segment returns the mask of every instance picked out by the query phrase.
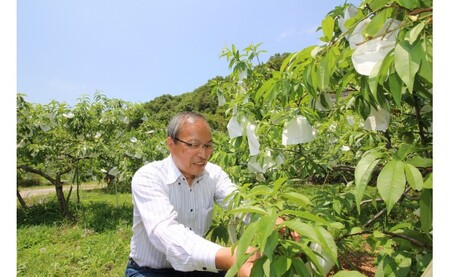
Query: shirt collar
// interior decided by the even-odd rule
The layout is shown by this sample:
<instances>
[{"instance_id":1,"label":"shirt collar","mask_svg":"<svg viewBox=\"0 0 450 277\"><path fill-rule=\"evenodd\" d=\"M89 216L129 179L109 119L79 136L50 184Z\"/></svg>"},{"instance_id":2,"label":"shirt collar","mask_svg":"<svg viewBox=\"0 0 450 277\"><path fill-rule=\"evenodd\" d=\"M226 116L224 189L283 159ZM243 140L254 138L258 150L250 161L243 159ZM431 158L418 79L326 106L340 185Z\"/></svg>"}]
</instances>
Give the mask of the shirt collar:
<instances>
[{"instance_id":1,"label":"shirt collar","mask_svg":"<svg viewBox=\"0 0 450 277\"><path fill-rule=\"evenodd\" d=\"M169 155L166 159L166 164L167 174L165 179L165 183L167 184L171 184L176 182L179 178L184 178L183 174L181 172L176 165L171 155ZM205 169L201 175L199 176L197 176L197 178L202 179L205 174L206 170L206 167Z\"/></svg>"}]
</instances>

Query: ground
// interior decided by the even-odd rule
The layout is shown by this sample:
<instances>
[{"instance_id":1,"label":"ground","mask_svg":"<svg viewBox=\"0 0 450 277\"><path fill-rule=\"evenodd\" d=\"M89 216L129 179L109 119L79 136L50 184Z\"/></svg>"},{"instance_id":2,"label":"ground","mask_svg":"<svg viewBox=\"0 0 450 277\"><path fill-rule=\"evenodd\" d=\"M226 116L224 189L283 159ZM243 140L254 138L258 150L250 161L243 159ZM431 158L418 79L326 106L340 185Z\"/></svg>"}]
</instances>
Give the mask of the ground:
<instances>
[{"instance_id":1,"label":"ground","mask_svg":"<svg viewBox=\"0 0 450 277\"><path fill-rule=\"evenodd\" d=\"M46 195L50 193L54 193L56 188L52 187L45 187L43 188L31 188L33 189L25 188L20 188L19 191L23 199L24 198L25 199L30 197L42 195ZM80 189L87 190L101 188L105 186L104 184L82 184ZM70 185L66 185L65 187L64 185L64 191L66 191L70 189ZM75 190L76 188L77 187L72 188Z\"/></svg>"},{"instance_id":2,"label":"ground","mask_svg":"<svg viewBox=\"0 0 450 277\"><path fill-rule=\"evenodd\" d=\"M375 275L376 268L374 264L374 257L367 254L357 254L353 255L350 255L346 256L346 260L340 258L340 262L342 267L346 270L354 270L359 272L363 274L368 277L374 277ZM350 262L346 261L349 260ZM328 275L331 276L333 275Z\"/></svg>"}]
</instances>

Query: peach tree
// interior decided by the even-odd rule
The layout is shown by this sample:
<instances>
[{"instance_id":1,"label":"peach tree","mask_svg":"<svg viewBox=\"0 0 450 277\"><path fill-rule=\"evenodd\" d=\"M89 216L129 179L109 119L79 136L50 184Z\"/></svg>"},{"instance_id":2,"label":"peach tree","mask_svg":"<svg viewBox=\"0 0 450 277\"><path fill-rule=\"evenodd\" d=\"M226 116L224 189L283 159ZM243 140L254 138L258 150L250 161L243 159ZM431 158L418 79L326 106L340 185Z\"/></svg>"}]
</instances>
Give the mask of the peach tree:
<instances>
[{"instance_id":1,"label":"peach tree","mask_svg":"<svg viewBox=\"0 0 450 277\"><path fill-rule=\"evenodd\" d=\"M27 103L23 94L17 94L17 164L18 174L31 173L39 175L55 187L56 195L60 212L66 217L76 221L74 214L69 209L69 202L74 184L78 189L81 182L94 181L103 182L103 178L107 177L114 180L111 190L129 191L131 176L138 168L147 162L160 158L167 153L164 144L165 131L161 124L150 120L151 116L141 105L129 103L119 99L108 99L101 92L97 92L92 99L86 96L81 97L76 105L72 107L63 102L52 101L47 105ZM70 187L69 193L64 190L65 185Z\"/></svg>"},{"instance_id":2,"label":"peach tree","mask_svg":"<svg viewBox=\"0 0 450 277\"><path fill-rule=\"evenodd\" d=\"M239 50L233 45L222 52L232 70L230 77L214 84L219 103L227 108L230 148L213 156L217 162L226 164L234 179L243 184L241 194L230 215L236 217L245 213L253 216L251 224L237 228L237 249L245 249L249 245L257 245L264 256L254 266L254 276L289 276L311 274L324 275L323 259L339 266L337 245L343 248L345 239L356 236L364 237L378 253L376 276L418 274L423 272L432 259L432 54L432 0L365 0L358 7L347 4L337 7L326 15L318 29L322 33L320 45L313 45L287 56L278 70L259 64L260 44ZM320 198L311 200L301 193L301 182L325 183L335 182L343 184L342 189L323 194ZM302 242L295 241L288 236L280 237L278 232L285 227L302 234ZM321 245L321 251L312 252L311 243ZM238 251L240 264L246 260L246 254ZM412 214L407 219L396 216L403 208L403 214ZM276 217L286 218L282 224L275 225ZM407 199L411 204L408 209L402 205ZM368 193L373 186L376 194Z\"/></svg>"}]
</instances>

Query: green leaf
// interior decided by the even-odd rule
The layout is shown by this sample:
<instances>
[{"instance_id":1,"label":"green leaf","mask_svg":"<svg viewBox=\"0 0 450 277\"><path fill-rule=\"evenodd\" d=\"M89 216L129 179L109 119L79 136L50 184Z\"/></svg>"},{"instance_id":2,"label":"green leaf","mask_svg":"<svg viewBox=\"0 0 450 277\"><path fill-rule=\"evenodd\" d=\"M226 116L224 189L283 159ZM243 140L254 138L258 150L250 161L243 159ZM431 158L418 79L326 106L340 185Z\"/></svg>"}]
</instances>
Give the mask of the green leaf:
<instances>
[{"instance_id":1,"label":"green leaf","mask_svg":"<svg viewBox=\"0 0 450 277\"><path fill-rule=\"evenodd\" d=\"M278 94L283 91L283 84L284 80L280 80L276 82L272 88L273 89L268 90L267 93L265 93L264 101L270 106L274 99L276 99Z\"/></svg>"},{"instance_id":2,"label":"green leaf","mask_svg":"<svg viewBox=\"0 0 450 277\"><path fill-rule=\"evenodd\" d=\"M331 41L333 37L334 27L334 19L330 16L326 16L322 22L322 28L324 36L327 42Z\"/></svg>"},{"instance_id":3,"label":"green leaf","mask_svg":"<svg viewBox=\"0 0 450 277\"><path fill-rule=\"evenodd\" d=\"M433 185L432 186L433 182L433 175L431 172L426 179L423 185L423 188L432 189Z\"/></svg>"},{"instance_id":4,"label":"green leaf","mask_svg":"<svg viewBox=\"0 0 450 277\"><path fill-rule=\"evenodd\" d=\"M280 194L280 198L281 197L298 205L302 207L306 207L312 205L311 200L310 202L309 198L302 194L295 192L288 192Z\"/></svg>"},{"instance_id":5,"label":"green leaf","mask_svg":"<svg viewBox=\"0 0 450 277\"><path fill-rule=\"evenodd\" d=\"M408 182L412 188L418 191L422 190L423 184L423 179L422 175L418 169L414 166L410 164L406 163L405 164L405 172L406 178Z\"/></svg>"},{"instance_id":6,"label":"green leaf","mask_svg":"<svg viewBox=\"0 0 450 277\"><path fill-rule=\"evenodd\" d=\"M389 86L389 90L397 107L400 108L402 107L401 99L402 99L403 88L403 84L398 74L394 73L390 75L389 74L388 82Z\"/></svg>"},{"instance_id":7,"label":"green leaf","mask_svg":"<svg viewBox=\"0 0 450 277\"><path fill-rule=\"evenodd\" d=\"M373 170L378 163L381 155L378 151L368 151L364 155L358 163L355 169L355 199L357 207L358 213L360 213L360 203L364 195L367 185L371 178Z\"/></svg>"},{"instance_id":8,"label":"green leaf","mask_svg":"<svg viewBox=\"0 0 450 277\"><path fill-rule=\"evenodd\" d=\"M309 212L300 211L296 210L283 210L280 215L284 215L286 214L290 215L294 215L298 217L310 220L310 221L319 223L326 226L330 226L330 222L322 218L317 215L313 214Z\"/></svg>"},{"instance_id":9,"label":"green leaf","mask_svg":"<svg viewBox=\"0 0 450 277\"><path fill-rule=\"evenodd\" d=\"M350 71L346 73L342 79L342 84L340 90L341 91L347 89L349 83L355 81L356 74L354 72Z\"/></svg>"},{"instance_id":10,"label":"green leaf","mask_svg":"<svg viewBox=\"0 0 450 277\"><path fill-rule=\"evenodd\" d=\"M289 258L285 256L279 256L281 257L277 257L273 263L273 265L275 272L275 276L283 276L284 273L288 271L291 266L292 262L293 261Z\"/></svg>"},{"instance_id":11,"label":"green leaf","mask_svg":"<svg viewBox=\"0 0 450 277\"><path fill-rule=\"evenodd\" d=\"M395 0L400 6L404 7L409 10L412 10L419 7L419 3L418 0Z\"/></svg>"},{"instance_id":12,"label":"green leaf","mask_svg":"<svg viewBox=\"0 0 450 277\"><path fill-rule=\"evenodd\" d=\"M271 256L275 247L278 242L278 235L275 228L276 214L272 208L268 214L260 218L258 222L257 221L258 226L258 230L257 235L259 239L259 243L260 247L269 258Z\"/></svg>"},{"instance_id":13,"label":"green leaf","mask_svg":"<svg viewBox=\"0 0 450 277\"><path fill-rule=\"evenodd\" d=\"M388 4L391 0L374 0L368 3L369 5L371 10L375 10L375 11L383 7Z\"/></svg>"},{"instance_id":14,"label":"green leaf","mask_svg":"<svg viewBox=\"0 0 450 277\"><path fill-rule=\"evenodd\" d=\"M374 16L370 22L366 27L365 29L365 33L369 36L375 36L384 25L385 24L387 19L391 16L393 9L391 8L386 8L381 11Z\"/></svg>"},{"instance_id":15,"label":"green leaf","mask_svg":"<svg viewBox=\"0 0 450 277\"><path fill-rule=\"evenodd\" d=\"M272 192L270 195L272 196L279 193L281 185L283 185L287 179L287 177L282 177L278 179L273 183L273 187Z\"/></svg>"},{"instance_id":16,"label":"green leaf","mask_svg":"<svg viewBox=\"0 0 450 277\"><path fill-rule=\"evenodd\" d=\"M271 276L271 262L268 258L264 263L263 266L264 274L261 276Z\"/></svg>"},{"instance_id":17,"label":"green leaf","mask_svg":"<svg viewBox=\"0 0 450 277\"><path fill-rule=\"evenodd\" d=\"M317 83L317 75L314 71L314 73L310 73L313 71L314 64L310 66L306 67L302 74L303 84L304 84L307 91L314 97L316 97ZM316 81L313 81L313 77L315 80ZM314 82L315 82L315 87L313 83ZM313 74L314 76L314 77L312 76Z\"/></svg>"},{"instance_id":18,"label":"green leaf","mask_svg":"<svg viewBox=\"0 0 450 277\"><path fill-rule=\"evenodd\" d=\"M417 52L420 51L420 44L416 43L412 45L405 41L401 41L401 42L397 44L394 50L394 54L395 68L397 72L402 80L406 85L408 89L411 93L413 92L414 82L415 76L419 69L421 59L421 55Z\"/></svg>"},{"instance_id":19,"label":"green leaf","mask_svg":"<svg viewBox=\"0 0 450 277\"><path fill-rule=\"evenodd\" d=\"M413 145L407 144L402 144L395 154L395 157L400 160L402 160L406 158L407 156L408 155L415 152L416 150L416 149Z\"/></svg>"},{"instance_id":20,"label":"green leaf","mask_svg":"<svg viewBox=\"0 0 450 277\"><path fill-rule=\"evenodd\" d=\"M278 243L279 238L279 234L277 233L273 227L271 229L273 230L270 235L266 238L262 238L261 241L264 242L264 245L261 245L261 248L263 248L263 253L271 260L273 260L274 252L275 249ZM272 225L267 225L270 226L274 226L274 224Z\"/></svg>"},{"instance_id":21,"label":"green leaf","mask_svg":"<svg viewBox=\"0 0 450 277\"><path fill-rule=\"evenodd\" d=\"M432 205L433 207L432 200L432 190L430 189L424 189L422 192L420 199L419 206L420 204L420 215L421 227L422 231L426 232L427 234L431 229L432 231Z\"/></svg>"},{"instance_id":22,"label":"green leaf","mask_svg":"<svg viewBox=\"0 0 450 277\"><path fill-rule=\"evenodd\" d=\"M412 229L413 227L413 225L411 223L403 222L401 223L400 223L394 226L389 229L390 232L394 232L398 230L405 229Z\"/></svg>"},{"instance_id":23,"label":"green leaf","mask_svg":"<svg viewBox=\"0 0 450 277\"><path fill-rule=\"evenodd\" d=\"M320 226L314 226L310 224L304 223L298 220L293 220L291 221L285 221L283 224L287 227L308 238L320 245L328 256L332 259L333 262L337 263L337 247L335 242L333 238L330 233Z\"/></svg>"},{"instance_id":24,"label":"green leaf","mask_svg":"<svg viewBox=\"0 0 450 277\"><path fill-rule=\"evenodd\" d=\"M271 92L270 91L274 89L274 84L275 86L276 82L274 79L270 79L266 81L265 81L261 87L258 90L255 96L255 100L258 101L259 101L262 96L267 94Z\"/></svg>"},{"instance_id":25,"label":"green leaf","mask_svg":"<svg viewBox=\"0 0 450 277\"><path fill-rule=\"evenodd\" d=\"M261 257L261 258L256 260L253 265L250 276L265 276L264 269L264 267L263 267L265 263L268 259L265 257ZM230 275L230 277L237 276L233 271L233 275ZM226 276L227 277L228 277L228 271Z\"/></svg>"},{"instance_id":26,"label":"green leaf","mask_svg":"<svg viewBox=\"0 0 450 277\"><path fill-rule=\"evenodd\" d=\"M299 274L298 276L310 276L311 274L309 270L306 266L304 262L300 259L293 259L292 262L293 267L295 268L295 272ZM264 276L262 275L254 275L257 276ZM308 249L310 250L309 247ZM316 260L317 262L317 257Z\"/></svg>"},{"instance_id":27,"label":"green leaf","mask_svg":"<svg viewBox=\"0 0 450 277\"><path fill-rule=\"evenodd\" d=\"M413 44L416 40L423 29L425 27L426 23L425 21L421 21L420 23L415 26L409 31L407 33L405 36L405 39L411 44Z\"/></svg>"},{"instance_id":28,"label":"green leaf","mask_svg":"<svg viewBox=\"0 0 450 277\"><path fill-rule=\"evenodd\" d=\"M335 274L332 276L337 277L365 277L365 275L360 273L361 272L355 271L354 271L343 270L339 271Z\"/></svg>"},{"instance_id":29,"label":"green leaf","mask_svg":"<svg viewBox=\"0 0 450 277\"><path fill-rule=\"evenodd\" d=\"M320 89L320 90L324 91L329 86L330 78L334 71L336 67L336 59L337 61L335 47L331 47L327 52L326 55L321 61L317 69L318 77L318 85ZM337 53L339 53L338 50Z\"/></svg>"},{"instance_id":30,"label":"green leaf","mask_svg":"<svg viewBox=\"0 0 450 277\"><path fill-rule=\"evenodd\" d=\"M421 51L423 52L419 72L418 74L426 80L431 83L433 83L433 77L432 79L433 74L432 57L432 48L431 41L428 39L422 39L420 43L421 43Z\"/></svg>"},{"instance_id":31,"label":"green leaf","mask_svg":"<svg viewBox=\"0 0 450 277\"><path fill-rule=\"evenodd\" d=\"M257 185L250 190L247 195L247 198L260 196L263 195L263 196L268 195L272 193L272 188L266 185Z\"/></svg>"},{"instance_id":32,"label":"green leaf","mask_svg":"<svg viewBox=\"0 0 450 277\"><path fill-rule=\"evenodd\" d=\"M250 224L249 224L239 239L237 249L235 250L237 254L236 264L239 269L241 266L247 259L248 258L246 252L248 248L252 245L253 239L258 233L259 231L260 226L259 226L258 222L254 222Z\"/></svg>"},{"instance_id":33,"label":"green leaf","mask_svg":"<svg viewBox=\"0 0 450 277\"><path fill-rule=\"evenodd\" d=\"M398 201L405 189L406 181L404 170L404 163L401 161L393 160L388 162L385 166L381 171L377 179L377 187L380 194L387 207L387 213L389 214L396 202Z\"/></svg>"},{"instance_id":34,"label":"green leaf","mask_svg":"<svg viewBox=\"0 0 450 277\"><path fill-rule=\"evenodd\" d=\"M243 206L241 207L235 208L227 212L230 213L251 213L262 214L264 215L268 213L264 210L258 207L254 206L248 207Z\"/></svg>"},{"instance_id":35,"label":"green leaf","mask_svg":"<svg viewBox=\"0 0 450 277\"><path fill-rule=\"evenodd\" d=\"M293 66L294 66L298 64L303 64L306 59L310 59L311 57L311 52L317 47L315 46L310 46L298 52L296 52L288 56L284 61L280 69L280 72L288 71L292 65Z\"/></svg>"},{"instance_id":36,"label":"green leaf","mask_svg":"<svg viewBox=\"0 0 450 277\"><path fill-rule=\"evenodd\" d=\"M373 94L371 93L369 81L367 76L362 76L360 80L360 91L361 95L364 99L369 109L370 107L370 103L372 103L375 107L375 102L373 96Z\"/></svg>"},{"instance_id":37,"label":"green leaf","mask_svg":"<svg viewBox=\"0 0 450 277\"><path fill-rule=\"evenodd\" d=\"M353 227L350 232L350 234L356 234L362 232L363 230L361 227L357 226L358 227Z\"/></svg>"},{"instance_id":38,"label":"green leaf","mask_svg":"<svg viewBox=\"0 0 450 277\"><path fill-rule=\"evenodd\" d=\"M312 95L315 97L316 92L318 89L318 78L317 67L318 66L314 65L310 67L311 71L310 72L310 83L313 89L313 91L309 91L311 94Z\"/></svg>"},{"instance_id":39,"label":"green leaf","mask_svg":"<svg viewBox=\"0 0 450 277\"><path fill-rule=\"evenodd\" d=\"M311 263L317 268L321 268L318 258L318 255L307 245L303 243L293 243L295 244L302 249L302 251L305 255L307 259L309 261L307 264L308 269L311 270ZM311 275L309 273L306 275L300 275L303 276L307 276Z\"/></svg>"},{"instance_id":40,"label":"green leaf","mask_svg":"<svg viewBox=\"0 0 450 277\"><path fill-rule=\"evenodd\" d=\"M414 157L406 161L410 164L416 167L425 168L432 167L433 165L433 160L429 158L424 158L420 156L414 156Z\"/></svg>"},{"instance_id":41,"label":"green leaf","mask_svg":"<svg viewBox=\"0 0 450 277\"><path fill-rule=\"evenodd\" d=\"M369 84L370 90L375 97L378 97L377 94L379 90L378 88L379 84L383 85L383 84L388 77L388 76L392 75L391 70L394 59L394 56L390 50L390 53L382 60L378 61L374 68L379 66L379 70L372 70L369 76Z\"/></svg>"}]
</instances>

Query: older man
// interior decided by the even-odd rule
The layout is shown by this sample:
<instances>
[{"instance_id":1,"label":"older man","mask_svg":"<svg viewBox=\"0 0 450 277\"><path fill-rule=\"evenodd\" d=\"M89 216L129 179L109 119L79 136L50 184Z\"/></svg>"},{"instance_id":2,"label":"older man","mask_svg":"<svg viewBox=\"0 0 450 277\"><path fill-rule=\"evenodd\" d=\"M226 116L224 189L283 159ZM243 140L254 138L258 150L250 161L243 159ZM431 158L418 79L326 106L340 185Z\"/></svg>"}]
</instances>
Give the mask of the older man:
<instances>
[{"instance_id":1,"label":"older man","mask_svg":"<svg viewBox=\"0 0 450 277\"><path fill-rule=\"evenodd\" d=\"M211 226L214 202L226 207L224 199L237 189L228 176L219 166L208 162L213 152L213 142L211 130L206 120L202 115L192 112L185 112L172 117L167 129L168 135L166 142L171 155L160 161L156 161L143 166L134 175L132 181L132 196L134 208L131 247L128 264L124 276L224 276L227 270L236 262L236 258L229 247L224 247L208 240L203 237ZM254 261L257 257L256 253L240 268L239 276L249 276Z\"/></svg>"}]
</instances>

